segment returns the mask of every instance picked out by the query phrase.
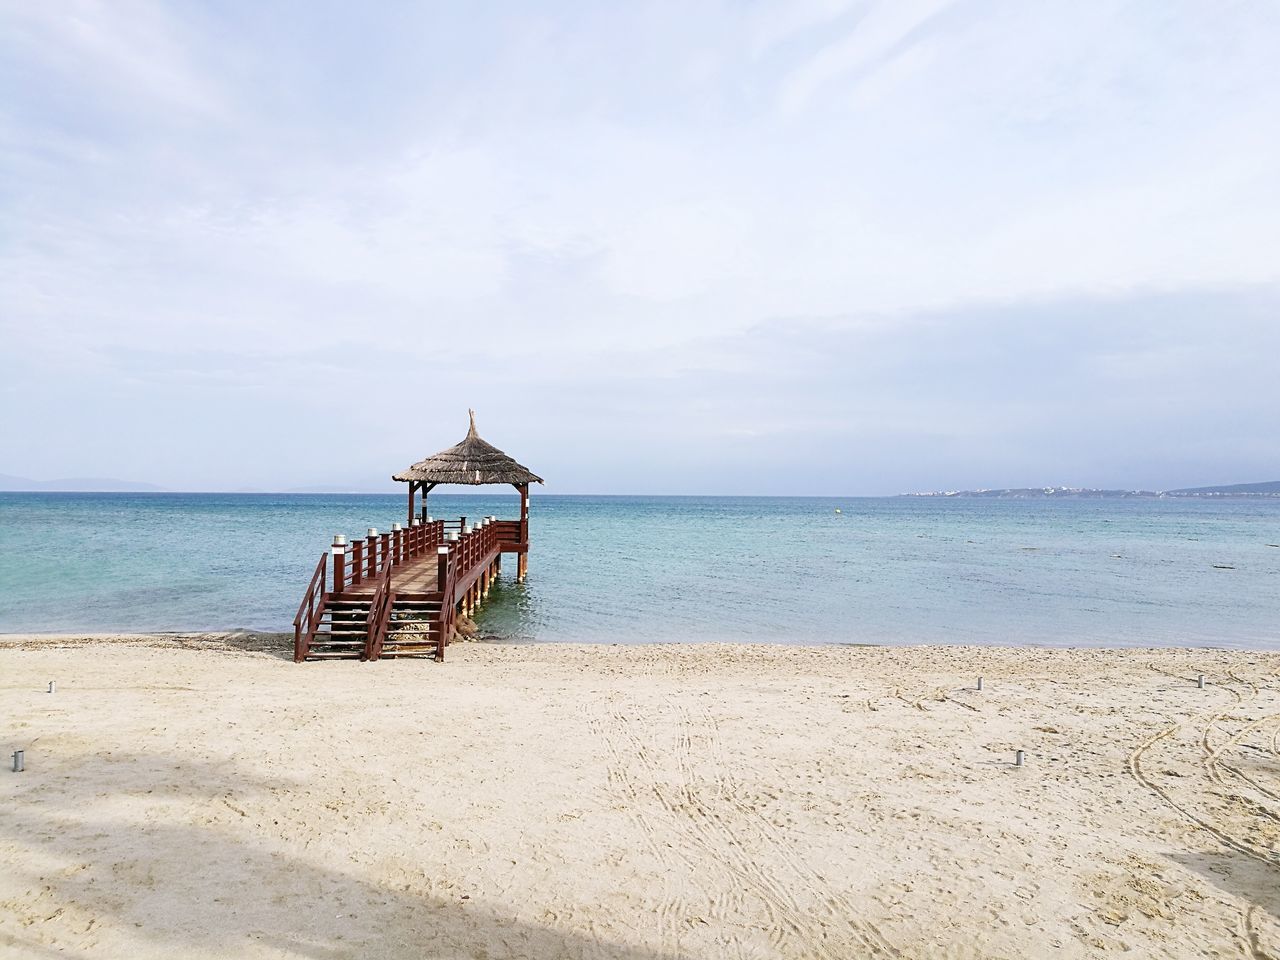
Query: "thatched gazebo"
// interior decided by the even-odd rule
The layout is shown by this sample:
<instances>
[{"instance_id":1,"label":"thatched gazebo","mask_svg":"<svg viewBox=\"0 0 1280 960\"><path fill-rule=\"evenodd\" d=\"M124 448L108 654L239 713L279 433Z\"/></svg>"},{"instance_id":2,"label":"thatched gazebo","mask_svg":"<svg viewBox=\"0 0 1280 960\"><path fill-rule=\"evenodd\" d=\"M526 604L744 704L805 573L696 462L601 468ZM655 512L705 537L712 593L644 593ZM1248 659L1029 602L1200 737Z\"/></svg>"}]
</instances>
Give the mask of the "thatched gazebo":
<instances>
[{"instance_id":1,"label":"thatched gazebo","mask_svg":"<svg viewBox=\"0 0 1280 960\"><path fill-rule=\"evenodd\" d=\"M470 424L466 437L459 443L414 464L393 476L394 480L408 483L408 516L411 524L415 515L415 497L418 490L422 492L421 516L425 521L427 496L432 489L441 484L481 485L510 484L519 491L521 498L519 529L520 558L519 565L522 576L526 561L528 537L529 485L535 482L540 484L545 482L529 469L479 437L476 428L474 410L469 410Z\"/></svg>"}]
</instances>

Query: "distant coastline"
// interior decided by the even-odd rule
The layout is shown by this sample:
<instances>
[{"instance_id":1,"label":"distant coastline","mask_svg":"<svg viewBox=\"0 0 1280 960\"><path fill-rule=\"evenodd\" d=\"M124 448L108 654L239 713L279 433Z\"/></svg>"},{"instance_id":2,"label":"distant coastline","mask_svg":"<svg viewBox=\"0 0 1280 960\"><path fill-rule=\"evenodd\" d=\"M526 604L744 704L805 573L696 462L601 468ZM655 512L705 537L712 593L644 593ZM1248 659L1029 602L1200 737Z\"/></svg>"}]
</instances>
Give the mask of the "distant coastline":
<instances>
[{"instance_id":1,"label":"distant coastline","mask_svg":"<svg viewBox=\"0 0 1280 960\"><path fill-rule=\"evenodd\" d=\"M1106 499L1161 498L1280 498L1280 481L1189 488L1161 491L1086 488L1064 486L1036 488L999 488L908 493L900 496L913 497L1016 499Z\"/></svg>"},{"instance_id":2,"label":"distant coastline","mask_svg":"<svg viewBox=\"0 0 1280 960\"><path fill-rule=\"evenodd\" d=\"M1055 486L1020 488L986 488L898 493L898 497L912 498L1001 499L1098 499L1225 498L1280 499L1280 480L1264 482L1172 489L1166 491ZM43 481L0 473L0 493L141 493L233 495L329 495L352 496L397 494L394 488L363 488L358 484L316 485L275 490L252 488L228 490L175 490L150 483L109 478L74 478ZM629 493L602 496L634 496ZM827 499L840 499L834 495L827 495Z\"/></svg>"}]
</instances>

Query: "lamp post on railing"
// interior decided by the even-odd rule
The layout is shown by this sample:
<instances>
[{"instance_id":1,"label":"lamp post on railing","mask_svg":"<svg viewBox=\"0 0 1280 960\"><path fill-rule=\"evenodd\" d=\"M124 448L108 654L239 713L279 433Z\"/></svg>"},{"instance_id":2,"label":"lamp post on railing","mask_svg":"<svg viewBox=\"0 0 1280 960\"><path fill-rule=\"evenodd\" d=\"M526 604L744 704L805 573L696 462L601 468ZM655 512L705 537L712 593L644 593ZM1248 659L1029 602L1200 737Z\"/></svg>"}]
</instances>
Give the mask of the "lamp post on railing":
<instances>
[{"instance_id":1,"label":"lamp post on railing","mask_svg":"<svg viewBox=\"0 0 1280 960\"><path fill-rule=\"evenodd\" d=\"M367 548L367 565L366 576L371 579L375 578L377 571L378 533L376 528L369 527L366 538Z\"/></svg>"},{"instance_id":2,"label":"lamp post on railing","mask_svg":"<svg viewBox=\"0 0 1280 960\"><path fill-rule=\"evenodd\" d=\"M401 524L397 522L392 524L391 532L392 534L392 564L398 564L404 561L404 557L403 531Z\"/></svg>"},{"instance_id":3,"label":"lamp post on railing","mask_svg":"<svg viewBox=\"0 0 1280 960\"><path fill-rule=\"evenodd\" d=\"M450 548L447 546L441 546L437 548L438 578L437 584L438 588L443 594L448 576L448 570L450 554ZM448 598L443 598L446 603Z\"/></svg>"},{"instance_id":4,"label":"lamp post on railing","mask_svg":"<svg viewBox=\"0 0 1280 960\"><path fill-rule=\"evenodd\" d=\"M341 592L345 584L345 567L346 537L341 534L334 534L331 551L333 572L333 590L336 594Z\"/></svg>"}]
</instances>

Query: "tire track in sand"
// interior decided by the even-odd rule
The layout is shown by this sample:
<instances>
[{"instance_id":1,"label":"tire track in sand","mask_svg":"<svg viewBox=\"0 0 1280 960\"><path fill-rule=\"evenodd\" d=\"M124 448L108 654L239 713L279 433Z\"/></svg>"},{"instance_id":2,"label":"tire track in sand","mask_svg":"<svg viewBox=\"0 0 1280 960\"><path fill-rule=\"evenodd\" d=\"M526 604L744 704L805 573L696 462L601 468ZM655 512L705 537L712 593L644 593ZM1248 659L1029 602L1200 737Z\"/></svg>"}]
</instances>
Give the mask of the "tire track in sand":
<instances>
[{"instance_id":1,"label":"tire track in sand","mask_svg":"<svg viewBox=\"0 0 1280 960\"><path fill-rule=\"evenodd\" d=\"M629 742L631 757L640 762L651 780L647 789L667 818L674 835L688 841L725 872L740 881L720 902L723 912L716 918L722 920L731 912L745 912L743 892L749 890L764 909L770 943L776 950L787 946L787 936L803 936L800 910L784 891L779 891L741 850L739 842L714 835L699 818L689 815L694 808L680 793L678 799L663 788L663 773L649 745L637 735L626 715L615 712L612 716L619 735ZM824 960L834 960L823 953Z\"/></svg>"},{"instance_id":2,"label":"tire track in sand","mask_svg":"<svg viewBox=\"0 0 1280 960\"><path fill-rule=\"evenodd\" d=\"M804 887L816 903L821 904L824 914L835 928L845 927L848 934L862 943L872 956L901 957L900 953L884 937L873 923L852 919L861 909L846 895L836 894L796 852L793 843L771 822L754 807L741 799L744 792L729 770L719 733L719 722L704 705L699 704L700 721L695 725L687 708L678 707L684 728L704 731L713 774L712 781L717 799L727 804L757 831L759 842L770 848L792 873L798 885Z\"/></svg>"},{"instance_id":3,"label":"tire track in sand","mask_svg":"<svg viewBox=\"0 0 1280 960\"><path fill-rule=\"evenodd\" d=\"M672 873L676 867L669 853L670 848L658 840L653 825L643 813L640 792L628 773L626 761L600 718L587 712L586 719L588 728L605 747L607 758L606 780L610 789L619 800L628 818L638 829L651 853L662 868L662 888L654 914L657 921L660 956L679 958L679 900L673 888Z\"/></svg>"},{"instance_id":4,"label":"tire track in sand","mask_svg":"<svg viewBox=\"0 0 1280 960\"><path fill-rule=\"evenodd\" d=\"M653 778L653 793L662 807L681 822L692 842L749 888L770 915L770 940L774 948L793 954L791 939L798 938L805 956L842 960L848 953L827 943L829 931L842 929L859 945L858 956L895 957L899 955L873 925L852 920L859 909L846 899L831 896L829 888L796 855L792 844L754 808L740 801L737 783L725 773L727 767L714 718L703 708L702 722L694 724L687 709L669 700L676 717L673 757L676 766L674 786L667 788L651 751L628 722L619 731L630 738L633 756L643 763ZM752 845L768 847L791 875L788 882L781 882L773 869L766 871L748 851ZM694 754L692 732L696 730L709 746L705 756ZM803 889L810 894L816 909L803 907L794 897L794 889ZM700 775L694 762L699 758L711 766L706 776Z\"/></svg>"},{"instance_id":5,"label":"tire track in sand","mask_svg":"<svg viewBox=\"0 0 1280 960\"><path fill-rule=\"evenodd\" d=\"M1142 785L1188 822L1208 833L1226 847L1270 867L1280 867L1280 855L1247 839L1237 837L1197 813L1162 787L1147 774L1143 767L1143 760L1147 753L1159 744L1169 740L1191 724L1197 714L1192 714L1185 720L1179 721L1143 740L1131 753L1128 759L1129 773ZM1215 768L1219 763L1222 750L1238 742L1261 723L1251 723L1242 731L1228 737L1228 742L1215 752L1211 742L1212 729L1220 723L1230 710L1246 702L1237 689L1221 687L1232 695L1233 703L1227 709L1217 709L1201 713L1205 724L1198 737L1204 757L1202 763L1210 780L1226 789L1231 789ZM1276 960L1261 944L1254 920L1256 905L1250 904L1242 908L1233 902L1229 905L1239 910L1239 936L1251 960ZM1252 689L1250 701L1259 694L1258 685L1232 677ZM1279 729L1272 737L1272 752L1275 753L1280 733ZM1152 670L1180 680L1186 679L1172 675L1152 665ZM1280 675L1279 669L1269 674L1270 679ZM1224 765L1225 769L1238 773L1234 768Z\"/></svg>"},{"instance_id":6,"label":"tire track in sand","mask_svg":"<svg viewBox=\"0 0 1280 960\"><path fill-rule=\"evenodd\" d=\"M1129 755L1127 763L1129 772L1138 782L1186 820L1204 830L1231 849L1268 865L1280 866L1280 856L1247 840L1239 839L1198 814L1176 798L1145 772L1142 760L1152 748L1176 735L1191 723L1191 718L1174 723L1140 742ZM1206 714L1200 714L1205 718L1207 731L1225 711L1215 710ZM1238 691L1229 690L1237 704L1241 699ZM1203 748L1205 741L1205 734L1202 730L1200 739Z\"/></svg>"}]
</instances>

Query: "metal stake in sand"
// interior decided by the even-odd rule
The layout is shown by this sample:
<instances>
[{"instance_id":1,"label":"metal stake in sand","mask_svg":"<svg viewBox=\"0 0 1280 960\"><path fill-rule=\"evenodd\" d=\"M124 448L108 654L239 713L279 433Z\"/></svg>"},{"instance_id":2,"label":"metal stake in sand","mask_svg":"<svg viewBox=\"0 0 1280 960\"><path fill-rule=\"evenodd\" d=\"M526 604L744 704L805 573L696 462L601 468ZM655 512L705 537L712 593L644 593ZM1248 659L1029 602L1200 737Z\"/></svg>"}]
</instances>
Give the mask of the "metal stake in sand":
<instances>
[{"instance_id":1,"label":"metal stake in sand","mask_svg":"<svg viewBox=\"0 0 1280 960\"><path fill-rule=\"evenodd\" d=\"M51 694L56 692L56 681L50 681L48 685L48 690L47 692Z\"/></svg>"},{"instance_id":2,"label":"metal stake in sand","mask_svg":"<svg viewBox=\"0 0 1280 960\"><path fill-rule=\"evenodd\" d=\"M1205 675L1199 674L1197 678L1197 686L1200 690L1205 688Z\"/></svg>"},{"instance_id":3,"label":"metal stake in sand","mask_svg":"<svg viewBox=\"0 0 1280 960\"><path fill-rule=\"evenodd\" d=\"M1022 750L1017 750L1015 754L1014 767L1020 768L1024 766L1025 756L1025 752Z\"/></svg>"},{"instance_id":4,"label":"metal stake in sand","mask_svg":"<svg viewBox=\"0 0 1280 960\"><path fill-rule=\"evenodd\" d=\"M976 690L981 692L984 688L984 684L983 679L980 675L977 679Z\"/></svg>"},{"instance_id":5,"label":"metal stake in sand","mask_svg":"<svg viewBox=\"0 0 1280 960\"><path fill-rule=\"evenodd\" d=\"M12 756L13 764L12 766L13 772L23 772L25 767L25 751L19 750L14 752Z\"/></svg>"}]
</instances>

